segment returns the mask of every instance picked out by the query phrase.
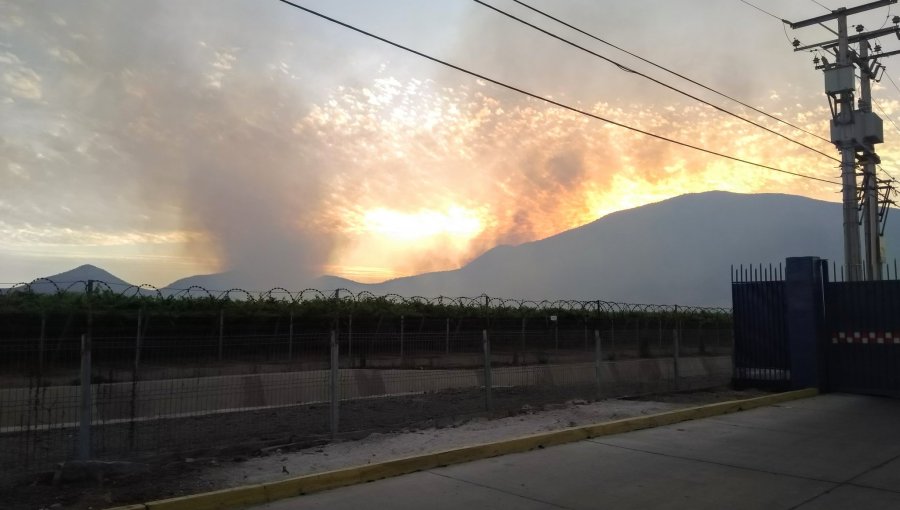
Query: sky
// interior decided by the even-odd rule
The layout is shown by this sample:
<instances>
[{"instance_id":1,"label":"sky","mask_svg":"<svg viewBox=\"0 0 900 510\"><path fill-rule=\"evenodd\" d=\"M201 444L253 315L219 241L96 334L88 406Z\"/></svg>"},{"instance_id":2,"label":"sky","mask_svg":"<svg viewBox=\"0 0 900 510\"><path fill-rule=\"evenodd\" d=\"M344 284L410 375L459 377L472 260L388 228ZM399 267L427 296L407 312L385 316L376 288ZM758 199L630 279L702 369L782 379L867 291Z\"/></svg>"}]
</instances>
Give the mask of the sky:
<instances>
[{"instance_id":1,"label":"sky","mask_svg":"<svg viewBox=\"0 0 900 510\"><path fill-rule=\"evenodd\" d=\"M839 201L838 186L790 176L689 150L577 114L441 66L272 0L120 0L0 0L0 282L17 283L91 263L131 282L161 286L185 276L231 270L250 275L262 287L297 287L324 273L366 282L460 267L493 246L539 240L619 211L686 193L714 190L788 193ZM833 161L584 53L468 0L297 0L299 4L478 73L627 125L753 161L830 180L839 176ZM525 0L589 32L826 138L829 114L821 72L813 69L812 53L791 51L790 38L812 43L832 38L822 27L792 31L773 18L737 0ZM607 56L834 156L831 145L725 100L534 14L511 0L485 1ZM751 2L781 18L799 20L827 12L810 0ZM874 87L875 98L889 117L900 115L900 92L885 79ZM897 169L899 134L886 118L884 146L879 148L886 169ZM872 30L884 24L891 13L885 8L850 19ZM886 59L887 74L900 84L900 66ZM886 39L885 51L900 44Z\"/></svg>"}]
</instances>

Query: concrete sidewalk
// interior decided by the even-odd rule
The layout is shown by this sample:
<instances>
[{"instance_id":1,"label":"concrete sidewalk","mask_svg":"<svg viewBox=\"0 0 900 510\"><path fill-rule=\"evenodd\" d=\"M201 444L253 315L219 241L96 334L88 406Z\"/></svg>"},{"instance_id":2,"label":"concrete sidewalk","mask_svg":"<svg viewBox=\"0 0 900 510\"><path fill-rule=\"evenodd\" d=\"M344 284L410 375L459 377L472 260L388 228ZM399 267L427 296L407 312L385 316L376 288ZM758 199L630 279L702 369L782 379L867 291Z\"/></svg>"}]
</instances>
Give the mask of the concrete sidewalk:
<instances>
[{"instance_id":1,"label":"concrete sidewalk","mask_svg":"<svg viewBox=\"0 0 900 510\"><path fill-rule=\"evenodd\" d=\"M900 508L900 400L833 394L748 411L473 462L295 498L256 507L277 510L327 508L332 510L366 508L405 509L558 508L581 509L704 508L791 509Z\"/></svg>"}]
</instances>

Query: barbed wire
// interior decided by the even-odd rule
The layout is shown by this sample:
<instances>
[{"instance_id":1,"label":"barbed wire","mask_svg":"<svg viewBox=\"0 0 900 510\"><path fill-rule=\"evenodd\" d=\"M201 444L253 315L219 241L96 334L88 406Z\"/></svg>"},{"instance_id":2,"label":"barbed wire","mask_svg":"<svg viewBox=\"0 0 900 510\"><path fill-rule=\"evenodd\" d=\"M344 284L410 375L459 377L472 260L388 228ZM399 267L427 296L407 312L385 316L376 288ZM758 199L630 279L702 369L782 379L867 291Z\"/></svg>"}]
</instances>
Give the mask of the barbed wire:
<instances>
[{"instance_id":1,"label":"barbed wire","mask_svg":"<svg viewBox=\"0 0 900 510\"><path fill-rule=\"evenodd\" d=\"M483 294L472 297L453 297L443 296L431 297L415 296L407 297L392 293L379 296L367 290L356 292L343 288L327 291L309 288L294 293L280 286L259 292L236 288L225 290L212 290L196 284L183 289L165 288L161 289L149 284L127 285L106 282L98 280L82 280L67 282L58 282L43 277L29 282L20 282L0 292L0 296L19 294L38 294L64 296L74 293L84 293L91 285L94 292L103 291L124 298L136 298L169 302L184 300L199 300L219 302L280 302L294 304L314 302L338 302L352 304L387 302L394 305L443 306L467 309L508 309L542 311L623 312L686 313L731 313L731 308L652 304L629 303L601 300L577 300L573 299L539 300L493 297ZM53 292L42 291L40 286L53 286ZM118 292L112 287L123 287Z\"/></svg>"}]
</instances>

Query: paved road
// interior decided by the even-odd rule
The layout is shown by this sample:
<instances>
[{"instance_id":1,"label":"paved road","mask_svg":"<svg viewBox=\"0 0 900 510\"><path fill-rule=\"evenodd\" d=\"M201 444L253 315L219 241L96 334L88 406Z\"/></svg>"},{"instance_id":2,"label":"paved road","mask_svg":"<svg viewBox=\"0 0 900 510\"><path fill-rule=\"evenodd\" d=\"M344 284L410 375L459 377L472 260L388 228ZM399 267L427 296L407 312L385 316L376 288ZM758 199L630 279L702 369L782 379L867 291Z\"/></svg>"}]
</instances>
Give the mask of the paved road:
<instances>
[{"instance_id":1,"label":"paved road","mask_svg":"<svg viewBox=\"0 0 900 510\"><path fill-rule=\"evenodd\" d=\"M268 510L381 508L388 509L477 509L490 508L539 509L654 508L687 509L900 509L900 400L833 394L740 413L608 437L438 469L259 506Z\"/></svg>"}]
</instances>

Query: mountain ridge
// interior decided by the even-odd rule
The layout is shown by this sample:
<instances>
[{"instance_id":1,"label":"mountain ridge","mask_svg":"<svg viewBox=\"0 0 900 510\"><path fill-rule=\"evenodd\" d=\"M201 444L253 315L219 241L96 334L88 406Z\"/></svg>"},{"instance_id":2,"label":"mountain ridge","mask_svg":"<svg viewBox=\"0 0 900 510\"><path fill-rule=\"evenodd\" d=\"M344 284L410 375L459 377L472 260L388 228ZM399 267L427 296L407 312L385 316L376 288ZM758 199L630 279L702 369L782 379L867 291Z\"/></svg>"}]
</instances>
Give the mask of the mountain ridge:
<instances>
[{"instance_id":1,"label":"mountain ridge","mask_svg":"<svg viewBox=\"0 0 900 510\"><path fill-rule=\"evenodd\" d=\"M601 299L621 302L724 306L730 303L729 273L731 265L782 262L789 256L816 255L833 261L842 259L841 204L797 196L772 193L748 194L714 191L688 194L630 209L618 211L578 227L519 245L497 245L460 268L396 278L368 285L337 276L323 275L308 283L319 290L345 288L354 292L430 296L486 295L524 299ZM197 286L221 291L236 287L252 290L236 271L181 278L160 289L167 292ZM900 228L889 222L885 240L888 253L900 253Z\"/></svg>"}]
</instances>

